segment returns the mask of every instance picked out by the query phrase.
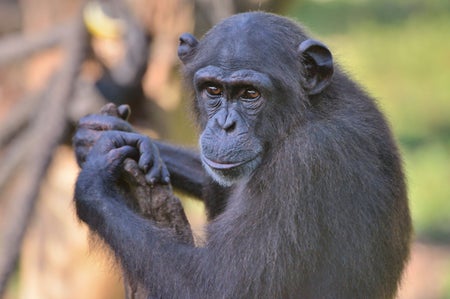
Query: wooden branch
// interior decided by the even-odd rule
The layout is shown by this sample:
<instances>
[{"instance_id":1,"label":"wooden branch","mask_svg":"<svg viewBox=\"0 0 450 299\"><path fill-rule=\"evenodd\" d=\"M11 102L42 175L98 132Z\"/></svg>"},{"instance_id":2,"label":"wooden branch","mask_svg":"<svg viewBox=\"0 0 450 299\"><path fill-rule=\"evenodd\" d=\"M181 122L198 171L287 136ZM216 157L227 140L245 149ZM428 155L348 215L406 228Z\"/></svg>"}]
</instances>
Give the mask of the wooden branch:
<instances>
[{"instance_id":1,"label":"wooden branch","mask_svg":"<svg viewBox=\"0 0 450 299\"><path fill-rule=\"evenodd\" d=\"M43 95L41 93L39 94L28 95L19 101L19 103L13 109L5 118L2 122L2 124L0 127L0 149L6 144L24 128L29 122L40 103L43 99Z\"/></svg>"},{"instance_id":2,"label":"wooden branch","mask_svg":"<svg viewBox=\"0 0 450 299\"><path fill-rule=\"evenodd\" d=\"M23 183L14 190L14 204L8 215L11 225L5 230L0 241L2 248L0 258L0 298L4 293L8 279L14 268L19 255L19 251L34 204L39 192L39 188L55 150L65 132L68 102L72 97L74 89L74 83L78 75L81 65L85 58L87 45L87 34L80 15L77 19L76 24L65 41L66 51L65 62L48 95L48 101L45 106L36 117L23 138L30 138L32 146L28 148L28 152L21 165L25 166L20 177Z\"/></svg>"},{"instance_id":3,"label":"wooden branch","mask_svg":"<svg viewBox=\"0 0 450 299\"><path fill-rule=\"evenodd\" d=\"M0 163L0 191L4 188L9 179L14 175L19 166L27 156L31 148L35 147L36 139L41 129L37 123L36 118L41 112L41 110L45 110L49 102L49 96L51 91L54 86L56 76L52 76L49 81L45 89L41 94L32 96L24 100L26 104L21 103L18 107L10 113L0 129L0 147L5 146L9 141L9 145L4 150L3 157L9 157Z\"/></svg>"},{"instance_id":4,"label":"wooden branch","mask_svg":"<svg viewBox=\"0 0 450 299\"><path fill-rule=\"evenodd\" d=\"M180 201L174 194L170 185L158 185L152 186L148 185L142 172L135 161L131 159L126 159L124 165L126 179L130 184L133 197L139 209L139 213L145 218L150 220L159 227L165 230L180 242L194 246L194 240L190 226ZM127 299L141 299L148 298L151 294L139 283L131 281L124 277L124 280Z\"/></svg>"},{"instance_id":5,"label":"wooden branch","mask_svg":"<svg viewBox=\"0 0 450 299\"><path fill-rule=\"evenodd\" d=\"M154 222L157 226L166 230L181 242L188 244L194 245L194 241L191 229L180 200L174 195L171 185L160 185L150 186L145 180L144 174L138 166L136 161L130 159L126 159L124 166L126 174L126 179L129 183L141 215L146 218Z\"/></svg>"},{"instance_id":6,"label":"wooden branch","mask_svg":"<svg viewBox=\"0 0 450 299\"><path fill-rule=\"evenodd\" d=\"M75 22L52 27L51 29L38 35L27 36L27 35L21 33L11 34L5 37L0 40L0 65L6 64L19 59L27 57L37 52L60 44L73 30L76 25Z\"/></svg>"}]
</instances>

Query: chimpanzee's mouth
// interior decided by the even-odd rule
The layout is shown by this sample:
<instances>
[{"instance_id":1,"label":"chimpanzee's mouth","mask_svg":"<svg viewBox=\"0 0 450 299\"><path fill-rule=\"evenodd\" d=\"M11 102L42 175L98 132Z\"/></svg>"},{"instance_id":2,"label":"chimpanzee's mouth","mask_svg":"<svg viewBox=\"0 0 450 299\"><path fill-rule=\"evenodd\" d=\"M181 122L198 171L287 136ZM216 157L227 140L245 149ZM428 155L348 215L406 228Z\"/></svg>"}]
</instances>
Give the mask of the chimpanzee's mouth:
<instances>
[{"instance_id":1,"label":"chimpanzee's mouth","mask_svg":"<svg viewBox=\"0 0 450 299\"><path fill-rule=\"evenodd\" d=\"M218 170L229 170L238 167L250 161L231 162L221 162L213 161L203 156L202 158L204 163L208 165L210 168Z\"/></svg>"}]
</instances>

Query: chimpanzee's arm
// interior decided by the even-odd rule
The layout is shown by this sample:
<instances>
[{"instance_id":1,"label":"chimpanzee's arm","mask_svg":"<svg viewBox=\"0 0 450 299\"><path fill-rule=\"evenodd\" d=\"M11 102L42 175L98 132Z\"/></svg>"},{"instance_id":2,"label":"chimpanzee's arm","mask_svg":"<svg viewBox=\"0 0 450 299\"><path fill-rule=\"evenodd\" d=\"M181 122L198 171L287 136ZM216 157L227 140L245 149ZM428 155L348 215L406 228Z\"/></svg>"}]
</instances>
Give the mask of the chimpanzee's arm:
<instances>
[{"instance_id":1,"label":"chimpanzee's arm","mask_svg":"<svg viewBox=\"0 0 450 299\"><path fill-rule=\"evenodd\" d=\"M122 169L122 164L126 157L138 160L139 167L146 173L145 177L148 182L157 182L164 183L168 172L158 153L156 146L146 137L138 134L115 131L108 131L103 134L94 146L87 157L77 181L75 192L76 211L79 218L88 225L90 229L102 238L112 249L130 281L140 282L149 290L159 297L167 298L171 296L174 281L178 281L186 292L198 292L197 288L192 285L193 278L189 275L195 269L179 269L180 264L198 257L199 250L192 246L180 242L173 236L155 226L149 221L139 216L126 206L127 199L121 189Z\"/></svg>"}]
</instances>

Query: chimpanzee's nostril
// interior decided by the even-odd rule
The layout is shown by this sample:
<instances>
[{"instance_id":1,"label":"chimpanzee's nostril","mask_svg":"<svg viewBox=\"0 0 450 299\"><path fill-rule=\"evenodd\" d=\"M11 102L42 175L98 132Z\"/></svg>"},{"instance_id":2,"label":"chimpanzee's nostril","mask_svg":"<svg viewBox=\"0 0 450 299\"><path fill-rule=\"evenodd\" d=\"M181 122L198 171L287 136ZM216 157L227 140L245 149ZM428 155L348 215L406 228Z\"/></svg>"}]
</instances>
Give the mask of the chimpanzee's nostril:
<instances>
[{"instance_id":1,"label":"chimpanzee's nostril","mask_svg":"<svg viewBox=\"0 0 450 299\"><path fill-rule=\"evenodd\" d=\"M236 122L234 121L230 121L232 122L227 123L229 122L225 123L225 124L223 128L227 133L230 133L234 131L236 127Z\"/></svg>"}]
</instances>

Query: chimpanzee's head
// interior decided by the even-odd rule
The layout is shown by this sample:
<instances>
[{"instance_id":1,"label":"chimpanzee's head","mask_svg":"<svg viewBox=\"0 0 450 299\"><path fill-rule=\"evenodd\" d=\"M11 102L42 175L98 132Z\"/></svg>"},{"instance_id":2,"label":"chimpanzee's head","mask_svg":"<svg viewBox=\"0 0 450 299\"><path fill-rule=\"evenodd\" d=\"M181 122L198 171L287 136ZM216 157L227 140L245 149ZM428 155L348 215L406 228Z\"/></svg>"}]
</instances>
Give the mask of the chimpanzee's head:
<instances>
[{"instance_id":1,"label":"chimpanzee's head","mask_svg":"<svg viewBox=\"0 0 450 299\"><path fill-rule=\"evenodd\" d=\"M230 185L242 179L249 178L252 173L263 161L265 152L279 141L304 114L309 95L319 95L328 85L333 73L333 64L332 55L325 45L308 37L297 24L289 20L275 15L257 12L236 15L215 26L199 41L190 34L183 34L180 38L178 54L184 65L185 77L195 94L194 108L201 130L200 142L201 156L204 166L214 179L223 185Z\"/></svg>"}]
</instances>

